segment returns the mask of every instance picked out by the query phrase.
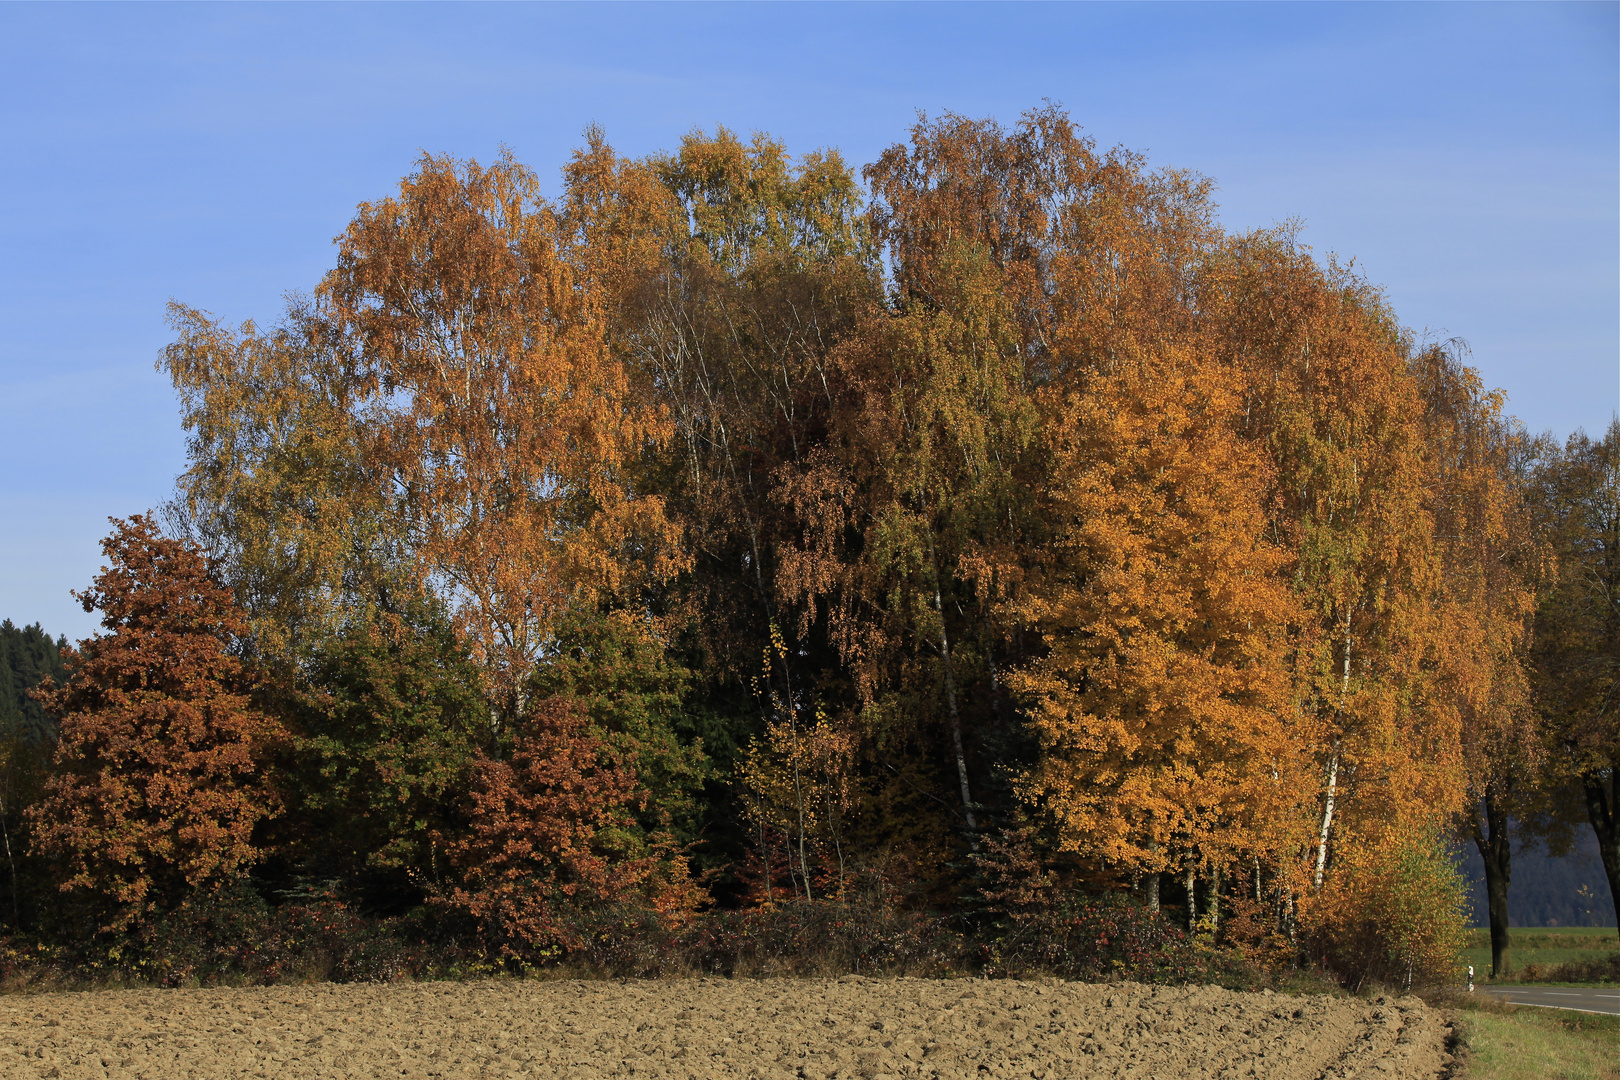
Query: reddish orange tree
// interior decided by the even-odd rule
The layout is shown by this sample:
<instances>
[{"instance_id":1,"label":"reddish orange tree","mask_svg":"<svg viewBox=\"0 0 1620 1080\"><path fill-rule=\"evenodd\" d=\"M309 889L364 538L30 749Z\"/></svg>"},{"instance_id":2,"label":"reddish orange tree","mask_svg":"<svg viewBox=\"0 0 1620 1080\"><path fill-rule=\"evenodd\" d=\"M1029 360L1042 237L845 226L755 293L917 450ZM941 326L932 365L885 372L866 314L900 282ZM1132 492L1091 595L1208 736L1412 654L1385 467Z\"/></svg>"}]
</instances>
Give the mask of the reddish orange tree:
<instances>
[{"instance_id":1,"label":"reddish orange tree","mask_svg":"<svg viewBox=\"0 0 1620 1080\"><path fill-rule=\"evenodd\" d=\"M81 643L68 685L39 692L44 708L61 717L55 776L32 813L37 849L66 865L63 891L84 890L111 904L107 929L118 929L177 904L191 890L220 886L252 864L260 854L250 838L255 825L276 809L276 797L259 770L264 749L279 729L249 703L250 675L228 649L244 623L227 590L212 581L204 555L180 541L163 537L151 519L140 515L118 521L102 548L110 563L79 598L86 611L101 610L106 634Z\"/></svg>"},{"instance_id":2,"label":"reddish orange tree","mask_svg":"<svg viewBox=\"0 0 1620 1080\"><path fill-rule=\"evenodd\" d=\"M475 763L468 801L469 825L457 835L438 838L463 881L436 898L440 906L470 916L499 955L523 962L551 957L580 943L579 918L589 907L634 899L649 901L655 908L677 907L690 888L657 844L643 844L633 814L645 797L633 769L589 730L585 710L565 698L549 698L534 703L518 724L511 754L504 760L481 758Z\"/></svg>"}]
</instances>

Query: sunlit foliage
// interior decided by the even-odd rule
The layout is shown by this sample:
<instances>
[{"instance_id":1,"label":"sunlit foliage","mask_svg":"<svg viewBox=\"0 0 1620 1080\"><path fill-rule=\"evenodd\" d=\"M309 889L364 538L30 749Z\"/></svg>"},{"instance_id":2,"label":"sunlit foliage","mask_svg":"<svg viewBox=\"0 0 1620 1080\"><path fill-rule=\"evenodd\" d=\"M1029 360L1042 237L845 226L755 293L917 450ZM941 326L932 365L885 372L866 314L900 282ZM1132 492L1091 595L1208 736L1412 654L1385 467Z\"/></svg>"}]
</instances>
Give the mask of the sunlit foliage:
<instances>
[{"instance_id":1,"label":"sunlit foliage","mask_svg":"<svg viewBox=\"0 0 1620 1080\"><path fill-rule=\"evenodd\" d=\"M194 752L246 763L283 728L262 775L240 777L221 837L170 851L160 833L183 828L155 811L137 856L85 813L147 814L113 789L101 730L116 720L124 615L84 648L68 689L43 698L63 719L63 746L35 843L71 861L70 886L103 889L132 914L257 865L263 892L290 898L346 890L377 911L432 913L519 965L589 947L580 920L619 910L689 912L701 890L719 905L858 904L966 911L1017 936L1033 927L1129 925L1149 941L1171 908L1193 938L1226 940L1268 963L1331 956L1383 979L1441 969L1449 939L1411 929L1455 915L1429 840L1461 821L1493 863L1505 912L1507 816L1534 813L1552 783L1579 784L1598 823L1613 810L1613 435L1555 451L1526 437L1452 344L1418 342L1359 274L1302 246L1293 225L1233 236L1218 227L1211 181L1096 142L1049 105L1011 123L926 115L859 175L835 150L795 154L767 134L691 131L671 153L626 158L595 128L566 164L555 197L507 151L490 164L425 155L392 195L359 206L327 275L268 331L177 305L163 365L179 390L190 458L165 519L175 541L141 518L110 540L123 560L151 550L215 608L208 679L153 684L144 708L167 717L224 694ZM1395 934L1372 960L1347 950L1370 917ZM1100 893L1133 895L1147 915L1091 904ZM129 752L147 771L177 768L151 748ZM122 604L108 577L92 599Z\"/></svg>"}]
</instances>

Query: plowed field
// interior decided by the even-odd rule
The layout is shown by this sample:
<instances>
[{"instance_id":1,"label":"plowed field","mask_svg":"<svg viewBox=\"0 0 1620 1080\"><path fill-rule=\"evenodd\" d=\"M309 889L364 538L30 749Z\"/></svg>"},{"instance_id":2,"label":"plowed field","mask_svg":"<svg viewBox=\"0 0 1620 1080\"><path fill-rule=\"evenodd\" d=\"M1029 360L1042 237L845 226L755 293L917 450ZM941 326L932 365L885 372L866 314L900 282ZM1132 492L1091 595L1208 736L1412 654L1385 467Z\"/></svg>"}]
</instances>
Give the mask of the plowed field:
<instances>
[{"instance_id":1,"label":"plowed field","mask_svg":"<svg viewBox=\"0 0 1620 1080\"><path fill-rule=\"evenodd\" d=\"M0 1077L294 1078L311 1077L501 1077L820 1078L1139 1077L1414 1078L1438 1076L1446 1064L1444 1020L1415 998L1373 1001L1243 994L1218 989L989 981L849 978L834 981L693 979L652 982L502 982L120 991L0 997Z\"/></svg>"}]
</instances>

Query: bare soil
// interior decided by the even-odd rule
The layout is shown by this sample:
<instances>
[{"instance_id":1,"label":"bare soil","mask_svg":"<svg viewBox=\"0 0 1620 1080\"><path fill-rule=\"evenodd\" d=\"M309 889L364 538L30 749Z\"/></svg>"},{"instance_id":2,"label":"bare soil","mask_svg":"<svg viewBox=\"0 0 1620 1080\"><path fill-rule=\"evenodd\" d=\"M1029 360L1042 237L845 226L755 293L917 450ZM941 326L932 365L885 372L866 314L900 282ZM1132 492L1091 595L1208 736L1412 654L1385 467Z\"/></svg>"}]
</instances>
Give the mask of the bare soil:
<instances>
[{"instance_id":1,"label":"bare soil","mask_svg":"<svg viewBox=\"0 0 1620 1080\"><path fill-rule=\"evenodd\" d=\"M1385 1080L1438 1077L1448 1065L1445 1019L1415 998L1367 1000L1237 993L1216 988L846 977L835 980L723 979L612 982L512 981L65 993L0 998L0 1077L300 1078L305 1077L517 1077L802 1078L1157 1077L1377 1078Z\"/></svg>"}]
</instances>

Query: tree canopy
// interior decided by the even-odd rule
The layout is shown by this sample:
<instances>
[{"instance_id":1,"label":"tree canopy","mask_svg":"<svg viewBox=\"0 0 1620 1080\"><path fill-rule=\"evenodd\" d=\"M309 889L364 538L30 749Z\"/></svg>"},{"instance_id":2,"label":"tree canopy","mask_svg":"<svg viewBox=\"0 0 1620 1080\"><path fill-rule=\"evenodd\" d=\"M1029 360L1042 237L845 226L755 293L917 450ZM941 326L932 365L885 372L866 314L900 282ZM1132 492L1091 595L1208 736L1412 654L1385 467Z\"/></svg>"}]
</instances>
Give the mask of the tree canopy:
<instances>
[{"instance_id":1,"label":"tree canopy","mask_svg":"<svg viewBox=\"0 0 1620 1080\"><path fill-rule=\"evenodd\" d=\"M38 706L0 693L5 724L61 741L34 842L67 861L67 886L101 889L132 913L255 866L287 891L334 879L477 926L499 954L523 964L585 941L568 922L595 904L691 911L699 877L717 904L843 901L865 889L904 907L962 907L961 897L1035 894L1124 892L1217 931L1224 911L1354 965L1370 911L1451 913L1431 840L1462 821L1486 853L1506 851L1506 815L1534 814L1550 784L1580 787L1601 836L1615 836L1613 432L1556 448L1525 435L1452 344L1414 338L1372 283L1303 247L1292 227L1225 233L1206 178L1096 143L1052 105L1013 123L928 116L859 174L832 149L795 155L771 136L692 131L672 153L626 159L594 128L564 167L555 196L507 151L489 165L425 154L393 194L359 206L327 274L268 330L172 305L176 338L160 361L179 392L190 460L164 518L119 522L87 602L106 622L64 670L40 632L3 626L1 678L56 663ZM1416 964L1449 938L1389 946Z\"/></svg>"}]
</instances>

